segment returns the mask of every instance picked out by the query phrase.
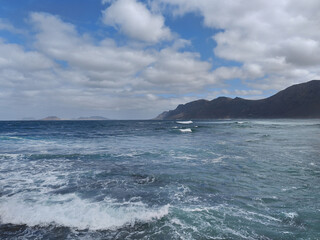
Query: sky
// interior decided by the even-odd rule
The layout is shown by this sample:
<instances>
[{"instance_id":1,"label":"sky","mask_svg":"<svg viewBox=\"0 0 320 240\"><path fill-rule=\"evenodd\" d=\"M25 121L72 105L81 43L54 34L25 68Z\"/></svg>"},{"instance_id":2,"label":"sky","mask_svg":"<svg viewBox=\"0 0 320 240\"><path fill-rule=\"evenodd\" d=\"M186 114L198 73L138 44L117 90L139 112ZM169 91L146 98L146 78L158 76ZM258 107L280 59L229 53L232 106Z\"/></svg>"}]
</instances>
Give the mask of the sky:
<instances>
[{"instance_id":1,"label":"sky","mask_svg":"<svg viewBox=\"0 0 320 240\"><path fill-rule=\"evenodd\" d=\"M112 119L151 119L166 110L173 109L178 105L199 99L212 99L221 96L255 99L267 97L293 84L320 78L320 0L314 0L163 0L0 0L0 120L32 118L42 118L52 115L67 119L82 116L102 116Z\"/></svg>"}]
</instances>

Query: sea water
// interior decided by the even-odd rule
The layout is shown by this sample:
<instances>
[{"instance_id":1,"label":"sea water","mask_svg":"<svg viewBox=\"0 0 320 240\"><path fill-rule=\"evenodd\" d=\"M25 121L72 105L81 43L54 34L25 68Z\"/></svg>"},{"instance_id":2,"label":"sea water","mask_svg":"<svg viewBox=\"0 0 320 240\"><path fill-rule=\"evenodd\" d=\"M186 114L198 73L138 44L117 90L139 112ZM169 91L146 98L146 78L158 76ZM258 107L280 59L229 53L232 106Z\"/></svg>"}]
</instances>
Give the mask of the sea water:
<instances>
[{"instance_id":1,"label":"sea water","mask_svg":"<svg viewBox=\"0 0 320 240\"><path fill-rule=\"evenodd\" d=\"M320 239L320 120L222 120L196 121L185 122L166 121L0 121L0 239Z\"/></svg>"}]
</instances>

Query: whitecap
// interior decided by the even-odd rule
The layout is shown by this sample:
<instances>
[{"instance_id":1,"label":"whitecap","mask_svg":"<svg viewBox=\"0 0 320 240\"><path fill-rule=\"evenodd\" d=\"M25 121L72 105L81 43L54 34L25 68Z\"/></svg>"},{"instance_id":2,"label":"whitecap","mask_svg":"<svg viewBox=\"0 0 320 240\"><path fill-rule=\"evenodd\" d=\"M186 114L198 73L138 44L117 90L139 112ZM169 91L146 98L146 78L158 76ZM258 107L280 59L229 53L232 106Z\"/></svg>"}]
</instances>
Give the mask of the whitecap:
<instances>
[{"instance_id":1,"label":"whitecap","mask_svg":"<svg viewBox=\"0 0 320 240\"><path fill-rule=\"evenodd\" d=\"M212 160L208 162L216 163L223 162L221 161L227 157L225 156L221 156L211 159Z\"/></svg>"},{"instance_id":2,"label":"whitecap","mask_svg":"<svg viewBox=\"0 0 320 240\"><path fill-rule=\"evenodd\" d=\"M290 219L294 219L294 218L298 217L298 213L294 212L283 212L283 213L286 217Z\"/></svg>"},{"instance_id":3,"label":"whitecap","mask_svg":"<svg viewBox=\"0 0 320 240\"><path fill-rule=\"evenodd\" d=\"M180 132L185 133L190 133L193 131L189 128L185 128L187 129L180 129L179 128Z\"/></svg>"},{"instance_id":4,"label":"whitecap","mask_svg":"<svg viewBox=\"0 0 320 240\"><path fill-rule=\"evenodd\" d=\"M192 121L178 121L175 123L182 124L191 124L194 122Z\"/></svg>"},{"instance_id":5,"label":"whitecap","mask_svg":"<svg viewBox=\"0 0 320 240\"><path fill-rule=\"evenodd\" d=\"M297 187L293 187L295 186L287 188L282 188L281 191L286 192L286 191L295 190L297 189Z\"/></svg>"}]
</instances>

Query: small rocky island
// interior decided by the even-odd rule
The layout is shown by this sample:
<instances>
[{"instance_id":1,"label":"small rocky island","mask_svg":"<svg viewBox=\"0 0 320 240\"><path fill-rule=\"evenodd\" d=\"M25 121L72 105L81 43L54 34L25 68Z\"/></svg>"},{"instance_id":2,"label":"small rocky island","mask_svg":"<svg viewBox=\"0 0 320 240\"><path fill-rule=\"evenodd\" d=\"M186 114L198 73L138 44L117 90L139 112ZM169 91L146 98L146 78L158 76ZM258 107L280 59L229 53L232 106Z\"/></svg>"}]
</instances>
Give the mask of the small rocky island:
<instances>
[{"instance_id":1,"label":"small rocky island","mask_svg":"<svg viewBox=\"0 0 320 240\"><path fill-rule=\"evenodd\" d=\"M154 119L159 120L182 119L215 119L238 118L320 118L320 80L313 80L308 82L294 85L287 88L268 98L257 100L249 100L237 97L236 98L220 97L210 101L203 99L179 105L176 109L164 112L159 115Z\"/></svg>"},{"instance_id":2,"label":"small rocky island","mask_svg":"<svg viewBox=\"0 0 320 240\"><path fill-rule=\"evenodd\" d=\"M50 116L46 117L40 120L47 121L57 121L62 120L58 117L56 116Z\"/></svg>"}]
</instances>

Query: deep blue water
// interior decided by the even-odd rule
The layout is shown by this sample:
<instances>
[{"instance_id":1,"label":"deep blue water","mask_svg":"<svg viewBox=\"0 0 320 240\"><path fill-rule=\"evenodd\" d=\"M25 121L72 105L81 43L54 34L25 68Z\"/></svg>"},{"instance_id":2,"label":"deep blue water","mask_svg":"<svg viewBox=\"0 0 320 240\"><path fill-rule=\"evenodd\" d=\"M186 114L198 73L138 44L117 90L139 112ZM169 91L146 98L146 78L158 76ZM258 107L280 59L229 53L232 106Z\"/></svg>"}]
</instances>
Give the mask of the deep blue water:
<instances>
[{"instance_id":1,"label":"deep blue water","mask_svg":"<svg viewBox=\"0 0 320 240\"><path fill-rule=\"evenodd\" d=\"M320 120L222 120L218 121L197 121L187 124L171 121L20 121L0 122L0 239L320 239Z\"/></svg>"}]
</instances>

